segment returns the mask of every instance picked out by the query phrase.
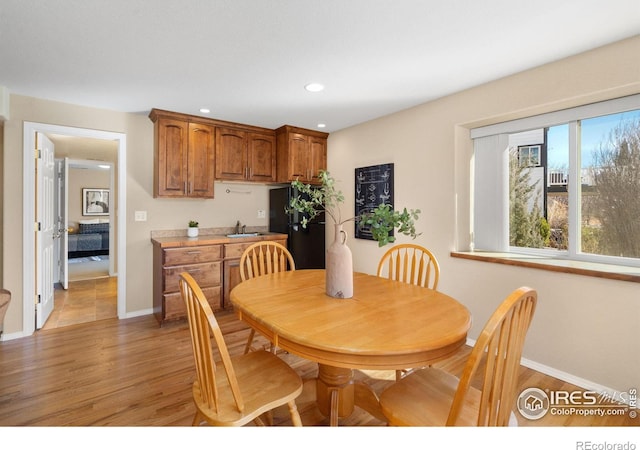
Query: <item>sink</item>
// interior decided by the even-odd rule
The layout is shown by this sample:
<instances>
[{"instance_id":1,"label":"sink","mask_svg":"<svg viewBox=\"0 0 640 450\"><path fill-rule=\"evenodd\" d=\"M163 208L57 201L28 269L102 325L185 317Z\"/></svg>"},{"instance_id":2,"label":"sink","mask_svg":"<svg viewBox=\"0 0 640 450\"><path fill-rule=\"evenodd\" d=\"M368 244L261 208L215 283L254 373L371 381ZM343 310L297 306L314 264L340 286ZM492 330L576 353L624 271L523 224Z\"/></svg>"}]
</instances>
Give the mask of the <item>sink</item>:
<instances>
[{"instance_id":1,"label":"sink","mask_svg":"<svg viewBox=\"0 0 640 450\"><path fill-rule=\"evenodd\" d=\"M251 237L257 236L261 234L257 232L252 232L254 233L242 233L230 234L226 235L227 237L232 238Z\"/></svg>"}]
</instances>

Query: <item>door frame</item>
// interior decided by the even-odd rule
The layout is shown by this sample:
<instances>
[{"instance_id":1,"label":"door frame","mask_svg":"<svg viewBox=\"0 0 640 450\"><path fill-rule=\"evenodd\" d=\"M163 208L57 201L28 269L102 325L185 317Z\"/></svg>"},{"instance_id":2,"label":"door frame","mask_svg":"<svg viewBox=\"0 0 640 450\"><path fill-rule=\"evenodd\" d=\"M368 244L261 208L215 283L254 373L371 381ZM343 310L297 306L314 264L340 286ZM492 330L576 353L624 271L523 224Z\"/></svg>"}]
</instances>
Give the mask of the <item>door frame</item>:
<instances>
[{"instance_id":1,"label":"door frame","mask_svg":"<svg viewBox=\"0 0 640 450\"><path fill-rule=\"evenodd\" d=\"M23 335L30 335L35 332L36 324L35 300L36 292L35 266L33 256L35 252L35 197L37 193L35 187L35 158L34 153L36 132L115 141L118 143L117 158L117 229L116 238L118 279L117 284L117 307L118 319L126 318L126 174L126 135L121 133L32 122L25 121L23 127L23 260Z\"/></svg>"},{"instance_id":2,"label":"door frame","mask_svg":"<svg viewBox=\"0 0 640 450\"><path fill-rule=\"evenodd\" d=\"M109 170L109 186L110 192L115 192L115 186L114 165L111 161L89 160L74 157L72 158L68 158L68 169L81 168L92 170ZM115 269L114 258L111 257L115 252L114 239L109 239L109 275L113 276L117 275ZM114 229L114 225L117 215L114 209L110 208L108 217L109 219L109 236L116 236ZM104 169L104 166L109 166L109 169ZM67 172L66 177L69 178L69 172ZM67 213L68 211L68 203L67 205Z\"/></svg>"}]
</instances>

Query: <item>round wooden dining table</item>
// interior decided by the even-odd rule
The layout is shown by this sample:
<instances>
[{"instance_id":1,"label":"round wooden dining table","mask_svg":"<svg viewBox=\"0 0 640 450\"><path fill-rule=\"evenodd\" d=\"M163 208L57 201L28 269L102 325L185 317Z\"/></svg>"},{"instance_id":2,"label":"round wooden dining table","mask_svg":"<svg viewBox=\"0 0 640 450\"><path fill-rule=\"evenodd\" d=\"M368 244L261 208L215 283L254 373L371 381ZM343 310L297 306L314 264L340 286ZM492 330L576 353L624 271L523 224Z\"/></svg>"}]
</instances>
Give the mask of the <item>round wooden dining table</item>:
<instances>
[{"instance_id":1,"label":"round wooden dining table","mask_svg":"<svg viewBox=\"0 0 640 450\"><path fill-rule=\"evenodd\" d=\"M254 278L240 283L231 291L231 301L239 317L281 349L318 363L318 376L316 382L316 401L321 412L330 418L330 425L337 425L339 417L348 417L356 404L380 420L386 421L380 409L377 396L367 384L354 380L353 369L402 369L423 367L448 357L464 344L471 324L471 317L467 308L452 297L437 291L362 273L354 273L354 296L348 299L333 298L325 294L325 271L313 269L281 272Z\"/></svg>"}]
</instances>

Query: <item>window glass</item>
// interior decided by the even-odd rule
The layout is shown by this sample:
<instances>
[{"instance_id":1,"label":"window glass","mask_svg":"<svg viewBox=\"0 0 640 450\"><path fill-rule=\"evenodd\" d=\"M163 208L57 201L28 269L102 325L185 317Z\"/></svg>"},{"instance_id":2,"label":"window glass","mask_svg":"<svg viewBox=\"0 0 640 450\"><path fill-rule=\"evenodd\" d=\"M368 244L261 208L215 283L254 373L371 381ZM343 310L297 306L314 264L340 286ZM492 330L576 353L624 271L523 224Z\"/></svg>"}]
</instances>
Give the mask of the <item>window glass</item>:
<instances>
[{"instance_id":1,"label":"window glass","mask_svg":"<svg viewBox=\"0 0 640 450\"><path fill-rule=\"evenodd\" d=\"M509 245L519 247L542 248L548 245L548 225L544 216L544 168L532 163L531 158L531 146L522 146L514 147L510 146L509 159ZM527 133L509 136L515 140L529 137ZM534 133L532 138L536 139Z\"/></svg>"},{"instance_id":2,"label":"window glass","mask_svg":"<svg viewBox=\"0 0 640 450\"><path fill-rule=\"evenodd\" d=\"M640 95L630 96L473 129L470 134L474 141L473 206L470 240L473 249L497 252L511 252L640 267Z\"/></svg>"},{"instance_id":3,"label":"window glass","mask_svg":"<svg viewBox=\"0 0 640 450\"><path fill-rule=\"evenodd\" d=\"M580 186L581 208L579 220L581 227L581 252L609 256L640 258L640 110L630 112L603 116L582 120L580 124L580 139L581 181Z\"/></svg>"},{"instance_id":4,"label":"window glass","mask_svg":"<svg viewBox=\"0 0 640 450\"><path fill-rule=\"evenodd\" d=\"M518 157L520 165L526 167L540 166L540 145L534 146L522 146L518 147Z\"/></svg>"},{"instance_id":5,"label":"window glass","mask_svg":"<svg viewBox=\"0 0 640 450\"><path fill-rule=\"evenodd\" d=\"M569 187L568 183L569 155L569 124L564 124L547 128L546 133L547 168L546 185L546 217L550 228L549 247L558 250L567 250L569 237L568 217L569 207L568 197Z\"/></svg>"}]
</instances>

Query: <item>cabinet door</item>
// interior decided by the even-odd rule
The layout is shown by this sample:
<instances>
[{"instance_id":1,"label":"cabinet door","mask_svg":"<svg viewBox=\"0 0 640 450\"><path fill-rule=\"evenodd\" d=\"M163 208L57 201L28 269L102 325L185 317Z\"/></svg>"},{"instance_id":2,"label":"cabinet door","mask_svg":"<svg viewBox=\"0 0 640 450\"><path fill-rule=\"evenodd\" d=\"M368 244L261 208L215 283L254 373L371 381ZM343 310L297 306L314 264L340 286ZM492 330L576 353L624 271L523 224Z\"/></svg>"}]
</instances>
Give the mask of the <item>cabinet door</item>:
<instances>
[{"instance_id":1,"label":"cabinet door","mask_svg":"<svg viewBox=\"0 0 640 450\"><path fill-rule=\"evenodd\" d=\"M172 266L188 264L193 264L218 260L222 259L222 249L221 245L198 245L200 246L187 247L165 248L163 254L162 266Z\"/></svg>"},{"instance_id":2,"label":"cabinet door","mask_svg":"<svg viewBox=\"0 0 640 450\"><path fill-rule=\"evenodd\" d=\"M228 128L217 127L216 130L216 148L215 152L216 158L216 171L215 175L217 179L234 180L245 180L247 176L247 133L244 131Z\"/></svg>"},{"instance_id":3,"label":"cabinet door","mask_svg":"<svg viewBox=\"0 0 640 450\"><path fill-rule=\"evenodd\" d=\"M248 178L250 181L265 182L276 182L276 140L275 135L253 133L249 133L248 140Z\"/></svg>"},{"instance_id":4,"label":"cabinet door","mask_svg":"<svg viewBox=\"0 0 640 450\"><path fill-rule=\"evenodd\" d=\"M196 281L201 288L221 285L221 274L222 264L218 261L210 262L177 266L169 266L163 268L163 277L164 281L163 292L168 293L180 291L179 285L180 275L183 271L189 273Z\"/></svg>"},{"instance_id":5,"label":"cabinet door","mask_svg":"<svg viewBox=\"0 0 640 450\"><path fill-rule=\"evenodd\" d=\"M223 303L222 307L225 309L229 309L233 307L230 298L230 291L241 282L239 263L240 259L224 260L223 269L224 272L223 283L224 290L223 295Z\"/></svg>"},{"instance_id":6,"label":"cabinet door","mask_svg":"<svg viewBox=\"0 0 640 450\"><path fill-rule=\"evenodd\" d=\"M321 170L326 170L327 164L327 143L326 139L311 136L309 139L309 164L310 168L309 181L312 183L321 183L317 173Z\"/></svg>"},{"instance_id":7,"label":"cabinet door","mask_svg":"<svg viewBox=\"0 0 640 450\"><path fill-rule=\"evenodd\" d=\"M156 123L156 134L155 169L154 197L183 197L187 194L188 170L188 123L183 121L165 118L159 118Z\"/></svg>"},{"instance_id":8,"label":"cabinet door","mask_svg":"<svg viewBox=\"0 0 640 450\"><path fill-rule=\"evenodd\" d=\"M309 152L308 137L302 134L296 133L290 133L288 138L289 152L289 159L288 163L289 169L288 173L290 181L298 178L302 181L309 181L308 177L309 169Z\"/></svg>"},{"instance_id":9,"label":"cabinet door","mask_svg":"<svg viewBox=\"0 0 640 450\"><path fill-rule=\"evenodd\" d=\"M214 146L215 132L214 127L207 125L191 122L189 127L188 190L188 197L214 198Z\"/></svg>"},{"instance_id":10,"label":"cabinet door","mask_svg":"<svg viewBox=\"0 0 640 450\"><path fill-rule=\"evenodd\" d=\"M165 294L163 298L164 302L164 308L163 319L166 320L181 319L186 318L187 314L184 300L179 292L175 293ZM201 289L213 311L222 310L220 290L220 286L204 288Z\"/></svg>"}]
</instances>

